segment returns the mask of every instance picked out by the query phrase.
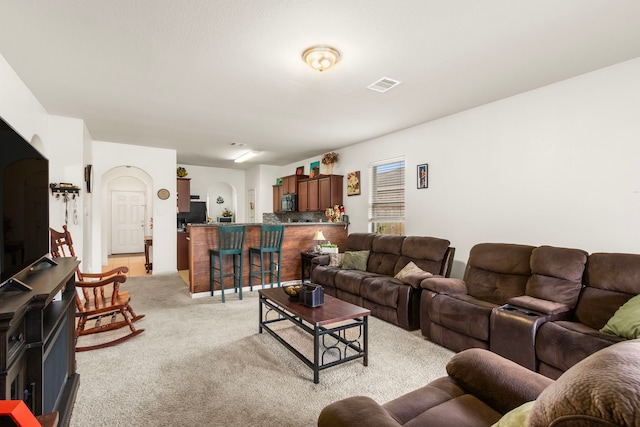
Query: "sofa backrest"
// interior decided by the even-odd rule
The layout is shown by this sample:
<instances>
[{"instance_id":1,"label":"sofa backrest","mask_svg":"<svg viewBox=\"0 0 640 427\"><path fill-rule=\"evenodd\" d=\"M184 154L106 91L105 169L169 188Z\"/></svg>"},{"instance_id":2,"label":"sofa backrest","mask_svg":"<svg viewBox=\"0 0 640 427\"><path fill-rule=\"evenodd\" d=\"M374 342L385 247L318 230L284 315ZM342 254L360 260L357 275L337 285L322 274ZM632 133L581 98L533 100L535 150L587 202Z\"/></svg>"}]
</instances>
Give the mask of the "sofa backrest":
<instances>
[{"instance_id":1,"label":"sofa backrest","mask_svg":"<svg viewBox=\"0 0 640 427\"><path fill-rule=\"evenodd\" d=\"M352 233L347 236L346 251L353 251L366 250L371 251L374 238L377 235L373 233Z\"/></svg>"},{"instance_id":2,"label":"sofa backrest","mask_svg":"<svg viewBox=\"0 0 640 427\"><path fill-rule=\"evenodd\" d=\"M401 254L402 245L405 238L405 236L390 235L375 235L367 264L367 271L370 272L390 276L394 276L395 272L395 266Z\"/></svg>"},{"instance_id":3,"label":"sofa backrest","mask_svg":"<svg viewBox=\"0 0 640 427\"><path fill-rule=\"evenodd\" d=\"M588 258L584 281L585 286L582 291L577 305L575 314L576 320L595 329L601 329L612 316L618 308L634 296L640 294L640 255L636 254L604 253L592 253Z\"/></svg>"},{"instance_id":4,"label":"sofa backrest","mask_svg":"<svg viewBox=\"0 0 640 427\"><path fill-rule=\"evenodd\" d=\"M500 305L505 304L507 299L525 294L525 287L531 274L530 259L534 247L527 245L500 243L482 243L474 246L471 250L464 278L468 294L478 299Z\"/></svg>"},{"instance_id":5,"label":"sofa backrest","mask_svg":"<svg viewBox=\"0 0 640 427\"><path fill-rule=\"evenodd\" d=\"M573 309L577 302L581 290L584 273L588 257L588 253L582 250L547 246L539 246L532 251L530 261L531 275L527 282L525 292L529 296L566 305L569 309Z\"/></svg>"},{"instance_id":6,"label":"sofa backrest","mask_svg":"<svg viewBox=\"0 0 640 427\"><path fill-rule=\"evenodd\" d=\"M408 236L402 241L401 255L397 260L394 269L394 275L404 268L409 262L413 262L420 268L435 275L439 274L444 275L447 273L448 253L450 241L443 239L431 237L413 236Z\"/></svg>"}]
</instances>

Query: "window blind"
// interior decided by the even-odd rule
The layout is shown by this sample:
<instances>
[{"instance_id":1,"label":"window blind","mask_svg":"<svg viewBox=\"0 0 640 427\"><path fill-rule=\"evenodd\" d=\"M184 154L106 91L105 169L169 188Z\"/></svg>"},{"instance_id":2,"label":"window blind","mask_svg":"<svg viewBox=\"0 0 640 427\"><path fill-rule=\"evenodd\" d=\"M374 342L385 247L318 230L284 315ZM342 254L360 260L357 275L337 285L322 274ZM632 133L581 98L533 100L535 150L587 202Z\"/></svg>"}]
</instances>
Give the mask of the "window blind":
<instances>
[{"instance_id":1,"label":"window blind","mask_svg":"<svg viewBox=\"0 0 640 427\"><path fill-rule=\"evenodd\" d=\"M395 221L404 221L405 213L405 163L404 158L399 158L369 164L369 180L370 184L369 205L369 218L370 222Z\"/></svg>"}]
</instances>

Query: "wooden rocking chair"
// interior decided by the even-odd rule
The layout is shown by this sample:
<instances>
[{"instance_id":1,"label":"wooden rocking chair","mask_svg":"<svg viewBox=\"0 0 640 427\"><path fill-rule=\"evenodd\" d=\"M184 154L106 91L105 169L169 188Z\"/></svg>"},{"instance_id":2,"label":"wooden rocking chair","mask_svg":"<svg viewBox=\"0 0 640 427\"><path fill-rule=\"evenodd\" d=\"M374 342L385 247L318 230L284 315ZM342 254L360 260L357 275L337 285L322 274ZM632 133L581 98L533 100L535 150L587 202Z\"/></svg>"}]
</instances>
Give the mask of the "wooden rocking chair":
<instances>
[{"instance_id":1,"label":"wooden rocking chair","mask_svg":"<svg viewBox=\"0 0 640 427\"><path fill-rule=\"evenodd\" d=\"M129 303L130 297L128 292L119 290L120 284L127 280L128 268L123 266L101 273L82 273L78 268L76 272L77 276L76 287L82 290L83 300L76 292L76 312L77 322L75 334L77 344L79 337L86 335L109 331L128 326L131 333L119 338L93 345L76 347L76 351L87 351L116 345L143 332L145 329L136 329L132 323L144 317L144 315L136 315ZM67 256L65 246L69 252L69 256L75 256L72 239L66 225L63 225L63 233L50 228L51 242L51 253L53 258ZM88 321L95 322L93 327L85 328ZM101 321L106 318L111 318L105 325Z\"/></svg>"}]
</instances>

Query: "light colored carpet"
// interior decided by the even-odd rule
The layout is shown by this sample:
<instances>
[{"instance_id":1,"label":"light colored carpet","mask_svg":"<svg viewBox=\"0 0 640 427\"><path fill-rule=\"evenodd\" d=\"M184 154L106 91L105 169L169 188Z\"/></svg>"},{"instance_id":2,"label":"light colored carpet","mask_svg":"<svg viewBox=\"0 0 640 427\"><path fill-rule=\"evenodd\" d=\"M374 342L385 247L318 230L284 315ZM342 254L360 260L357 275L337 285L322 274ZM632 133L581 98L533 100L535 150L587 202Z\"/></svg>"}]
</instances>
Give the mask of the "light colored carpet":
<instances>
[{"instance_id":1,"label":"light colored carpet","mask_svg":"<svg viewBox=\"0 0 640 427\"><path fill-rule=\"evenodd\" d=\"M130 277L122 288L131 292L133 309L147 316L135 325L146 330L142 334L114 347L76 354L77 368L80 375L80 387L71 420L71 427L135 426L314 426L321 408L334 401L353 395L366 395L383 403L445 375L445 365L454 353L427 341L417 331L409 332L371 316L369 326L369 367L358 360L320 371L320 384L313 384L313 372L267 333L258 334L258 292L245 292L242 302L231 292L226 294L227 303L221 303L220 297L192 299L179 274ZM312 345L312 341L294 327L286 331L297 346Z\"/></svg>"}]
</instances>

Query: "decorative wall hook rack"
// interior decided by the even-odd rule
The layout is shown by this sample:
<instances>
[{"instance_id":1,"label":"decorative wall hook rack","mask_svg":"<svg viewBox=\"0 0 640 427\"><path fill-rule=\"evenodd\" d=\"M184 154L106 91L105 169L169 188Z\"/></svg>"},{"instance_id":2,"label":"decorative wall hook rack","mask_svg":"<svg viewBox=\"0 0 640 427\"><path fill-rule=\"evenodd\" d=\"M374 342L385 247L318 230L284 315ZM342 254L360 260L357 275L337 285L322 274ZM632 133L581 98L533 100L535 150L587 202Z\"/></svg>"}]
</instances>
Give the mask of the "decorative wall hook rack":
<instances>
[{"instance_id":1,"label":"decorative wall hook rack","mask_svg":"<svg viewBox=\"0 0 640 427\"><path fill-rule=\"evenodd\" d=\"M52 195L58 194L68 194L70 193L74 195L73 197L80 192L80 188L72 184L66 183L61 183L57 184L51 182L50 187Z\"/></svg>"}]
</instances>

